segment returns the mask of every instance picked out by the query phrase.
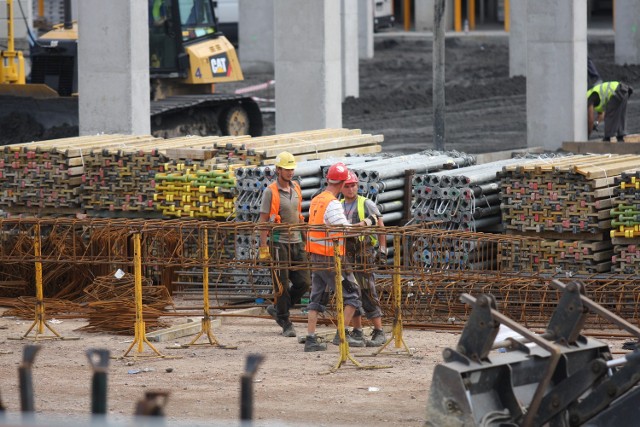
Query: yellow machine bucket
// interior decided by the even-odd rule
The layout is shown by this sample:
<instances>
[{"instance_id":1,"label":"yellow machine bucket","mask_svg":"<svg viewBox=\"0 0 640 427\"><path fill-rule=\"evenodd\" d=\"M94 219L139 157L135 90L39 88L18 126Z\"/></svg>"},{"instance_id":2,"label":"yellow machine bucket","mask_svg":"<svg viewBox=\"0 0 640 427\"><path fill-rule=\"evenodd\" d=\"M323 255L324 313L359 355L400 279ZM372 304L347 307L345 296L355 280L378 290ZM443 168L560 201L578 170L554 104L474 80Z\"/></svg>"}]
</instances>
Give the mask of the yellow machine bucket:
<instances>
[{"instance_id":1,"label":"yellow machine bucket","mask_svg":"<svg viewBox=\"0 0 640 427\"><path fill-rule=\"evenodd\" d=\"M24 79L21 83L11 84L0 84L0 96L31 97L29 98L40 99L55 98L59 97L58 93L50 87L45 84L25 84Z\"/></svg>"}]
</instances>

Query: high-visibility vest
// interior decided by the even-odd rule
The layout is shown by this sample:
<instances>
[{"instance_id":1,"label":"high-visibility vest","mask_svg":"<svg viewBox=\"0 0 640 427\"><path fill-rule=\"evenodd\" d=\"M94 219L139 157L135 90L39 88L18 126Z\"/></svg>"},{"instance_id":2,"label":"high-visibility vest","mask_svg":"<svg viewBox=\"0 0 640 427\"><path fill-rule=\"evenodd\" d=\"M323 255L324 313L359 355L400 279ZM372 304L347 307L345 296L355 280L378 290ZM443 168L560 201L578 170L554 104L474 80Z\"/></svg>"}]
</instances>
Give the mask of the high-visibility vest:
<instances>
[{"instance_id":1,"label":"high-visibility vest","mask_svg":"<svg viewBox=\"0 0 640 427\"><path fill-rule=\"evenodd\" d=\"M271 189L271 202L269 216L269 221L276 223L281 223L281 218L279 214L280 206L280 195L278 189L277 182L274 182L267 187ZM304 222L304 218L301 213L302 197L301 190L297 182L292 181L291 183L293 188L296 192L298 196L298 211L300 222Z\"/></svg>"},{"instance_id":2,"label":"high-visibility vest","mask_svg":"<svg viewBox=\"0 0 640 427\"><path fill-rule=\"evenodd\" d=\"M365 201L368 199L364 196L358 195L357 198L357 210L359 221L363 221L366 217ZM376 246L378 240L373 234L369 236L371 241L371 246ZM364 240L364 236L360 236L358 240L362 241ZM341 202L344 206L345 200L346 199L342 199ZM350 221L351 221L351 218L346 218Z\"/></svg>"},{"instance_id":3,"label":"high-visibility vest","mask_svg":"<svg viewBox=\"0 0 640 427\"><path fill-rule=\"evenodd\" d=\"M595 86L587 91L587 100L595 91L599 96L600 102L596 107L594 104L594 110L599 113L605 112L604 111L608 102L614 95L615 91L619 84L619 82L614 81L612 82L605 82Z\"/></svg>"},{"instance_id":4,"label":"high-visibility vest","mask_svg":"<svg viewBox=\"0 0 640 427\"><path fill-rule=\"evenodd\" d=\"M154 0L152 8L152 17L154 21L158 21L159 20L165 16L164 5L164 1L162 0Z\"/></svg>"},{"instance_id":5,"label":"high-visibility vest","mask_svg":"<svg viewBox=\"0 0 640 427\"><path fill-rule=\"evenodd\" d=\"M342 233L329 233L311 228L308 234L305 250L308 252L326 256L334 256L334 241L328 237L341 237ZM312 199L309 211L309 226L324 225L324 216L327 208L330 202L337 199L330 191L325 191ZM340 255L344 255L344 248L343 239L338 239Z\"/></svg>"}]
</instances>

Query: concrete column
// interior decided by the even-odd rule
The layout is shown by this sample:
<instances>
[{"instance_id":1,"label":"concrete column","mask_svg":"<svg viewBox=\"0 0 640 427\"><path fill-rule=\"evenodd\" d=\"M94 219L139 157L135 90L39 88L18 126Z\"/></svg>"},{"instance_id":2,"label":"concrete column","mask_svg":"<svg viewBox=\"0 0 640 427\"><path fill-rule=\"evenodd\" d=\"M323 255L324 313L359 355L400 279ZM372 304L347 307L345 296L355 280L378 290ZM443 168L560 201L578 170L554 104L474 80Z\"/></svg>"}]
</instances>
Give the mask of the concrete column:
<instances>
[{"instance_id":1,"label":"concrete column","mask_svg":"<svg viewBox=\"0 0 640 427\"><path fill-rule=\"evenodd\" d=\"M370 59L374 57L373 18L373 0L357 0L358 6L358 50L360 59Z\"/></svg>"},{"instance_id":2,"label":"concrete column","mask_svg":"<svg viewBox=\"0 0 640 427\"><path fill-rule=\"evenodd\" d=\"M355 97L359 97L359 67L358 34L358 3L352 0L341 0L342 41L342 52L341 56L342 62L342 100L350 96Z\"/></svg>"},{"instance_id":3,"label":"concrete column","mask_svg":"<svg viewBox=\"0 0 640 427\"><path fill-rule=\"evenodd\" d=\"M518 0L509 2L510 8L510 22L509 45L509 63L510 77L519 76L526 76L527 60L527 0Z\"/></svg>"},{"instance_id":4,"label":"concrete column","mask_svg":"<svg viewBox=\"0 0 640 427\"><path fill-rule=\"evenodd\" d=\"M415 22L415 27L416 31L423 31L432 32L433 30L434 16L434 0L415 0L414 6ZM444 19L445 25L445 30L449 31L453 30L454 6L453 0L446 0L445 5L445 15Z\"/></svg>"},{"instance_id":5,"label":"concrete column","mask_svg":"<svg viewBox=\"0 0 640 427\"><path fill-rule=\"evenodd\" d=\"M615 6L614 14L615 18L615 63L619 65L630 64L640 64L640 2L637 0L615 0L614 4Z\"/></svg>"},{"instance_id":6,"label":"concrete column","mask_svg":"<svg viewBox=\"0 0 640 427\"><path fill-rule=\"evenodd\" d=\"M587 61L586 2L579 1L534 0L527 3L528 22L527 27L527 143L528 147L539 146L552 150L560 148L563 141L578 141L587 139L587 113L586 96L587 86L586 71Z\"/></svg>"},{"instance_id":7,"label":"concrete column","mask_svg":"<svg viewBox=\"0 0 640 427\"><path fill-rule=\"evenodd\" d=\"M79 55L78 69L79 81L79 107L80 135L88 135L98 133L150 134L150 124L148 6L147 1L113 0L84 0L79 3Z\"/></svg>"},{"instance_id":8,"label":"concrete column","mask_svg":"<svg viewBox=\"0 0 640 427\"><path fill-rule=\"evenodd\" d=\"M341 45L340 0L318 0L302 2L298 0L275 0L274 6L275 60L276 99L276 132L280 133L327 128L342 128Z\"/></svg>"},{"instance_id":9,"label":"concrete column","mask_svg":"<svg viewBox=\"0 0 640 427\"><path fill-rule=\"evenodd\" d=\"M238 24L239 28L239 48L238 53L240 57L242 68L244 72L257 72L272 73L274 69L274 0L239 0L239 20Z\"/></svg>"}]
</instances>

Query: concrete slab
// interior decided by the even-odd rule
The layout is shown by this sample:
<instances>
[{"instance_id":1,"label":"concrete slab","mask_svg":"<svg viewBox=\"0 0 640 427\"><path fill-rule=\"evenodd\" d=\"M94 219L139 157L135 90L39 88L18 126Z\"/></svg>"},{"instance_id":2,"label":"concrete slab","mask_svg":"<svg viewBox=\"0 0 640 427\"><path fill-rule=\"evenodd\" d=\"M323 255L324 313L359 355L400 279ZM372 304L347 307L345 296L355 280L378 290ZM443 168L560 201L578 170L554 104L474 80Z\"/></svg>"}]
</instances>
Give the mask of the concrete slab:
<instances>
[{"instance_id":1,"label":"concrete slab","mask_svg":"<svg viewBox=\"0 0 640 427\"><path fill-rule=\"evenodd\" d=\"M146 334L146 338L151 342L164 342L180 338L197 334L201 329L201 317L196 318L188 318L186 323L172 326L171 327L149 333ZM221 326L222 322L220 318L211 319L211 326L213 330Z\"/></svg>"}]
</instances>

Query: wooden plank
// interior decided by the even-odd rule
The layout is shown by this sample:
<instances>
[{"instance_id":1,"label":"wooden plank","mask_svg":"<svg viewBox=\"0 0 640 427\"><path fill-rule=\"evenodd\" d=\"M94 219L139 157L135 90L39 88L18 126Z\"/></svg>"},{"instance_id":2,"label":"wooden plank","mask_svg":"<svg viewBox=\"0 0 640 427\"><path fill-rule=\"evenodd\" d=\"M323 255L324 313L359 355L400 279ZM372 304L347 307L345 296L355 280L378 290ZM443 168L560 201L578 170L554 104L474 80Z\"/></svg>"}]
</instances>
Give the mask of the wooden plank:
<instances>
[{"instance_id":1,"label":"wooden plank","mask_svg":"<svg viewBox=\"0 0 640 427\"><path fill-rule=\"evenodd\" d=\"M296 160L299 161L314 160L333 157L345 156L349 154L367 154L378 153L382 151L382 147L379 145L371 145L362 147L348 148L341 150L335 150L323 152L296 155ZM266 159L262 162L263 166L276 163L274 158L271 159Z\"/></svg>"},{"instance_id":2,"label":"wooden plank","mask_svg":"<svg viewBox=\"0 0 640 427\"><path fill-rule=\"evenodd\" d=\"M633 144L597 141L589 141L585 142L575 141L566 141L562 143L562 150L578 154L594 153L605 154L609 153L614 154L640 154L640 145ZM640 142L640 135L628 135L625 142L631 142L630 140L636 142Z\"/></svg>"}]
</instances>

